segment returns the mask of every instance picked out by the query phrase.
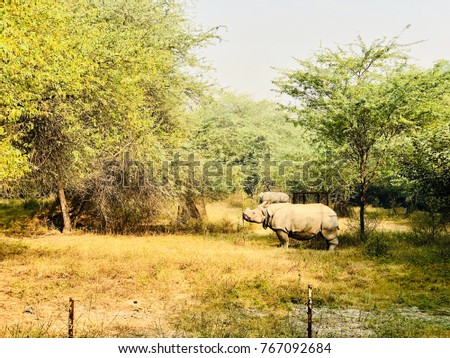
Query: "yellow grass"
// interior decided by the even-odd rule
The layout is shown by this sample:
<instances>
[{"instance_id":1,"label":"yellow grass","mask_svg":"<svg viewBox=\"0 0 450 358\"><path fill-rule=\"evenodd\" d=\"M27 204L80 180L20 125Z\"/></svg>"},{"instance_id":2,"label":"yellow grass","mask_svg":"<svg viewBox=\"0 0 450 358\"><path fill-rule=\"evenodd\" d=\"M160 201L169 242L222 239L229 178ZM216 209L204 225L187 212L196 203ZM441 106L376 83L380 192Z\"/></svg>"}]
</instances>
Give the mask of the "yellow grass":
<instances>
[{"instance_id":1,"label":"yellow grass","mask_svg":"<svg viewBox=\"0 0 450 358\"><path fill-rule=\"evenodd\" d=\"M176 331L177 317L182 312L214 306L214 301L221 302L222 296L231 290L237 291L239 305L245 310L256 307L267 310L275 314L280 311L279 295L285 295L285 300L295 297L303 298L308 284L312 284L319 294L329 296L345 291L349 283L370 297L374 277L373 268L363 262L348 262L338 268L334 262L340 258L323 251L311 250L284 250L277 248L275 238L271 242L254 240L248 241L239 235L229 240L220 236L206 237L187 235L169 235L138 237L133 236L59 235L20 240L27 248L22 254L5 259L1 264L0 293L0 315L3 326L0 331L3 336L20 335L15 326L25 332L36 331L35 335L52 336L65 336L67 328L67 308L69 296L76 300L76 331L79 336L176 336L185 334ZM4 239L9 245L18 239ZM347 255L352 256L352 249L347 249ZM23 312L31 308L35 314ZM266 293L258 290L265 285Z\"/></svg>"},{"instance_id":2,"label":"yellow grass","mask_svg":"<svg viewBox=\"0 0 450 358\"><path fill-rule=\"evenodd\" d=\"M381 265L363 257L360 248L342 246L334 255L322 250L280 249L275 235L270 230L264 231L260 225L246 223L244 232L225 234L123 236L84 234L63 235L59 234L20 239L0 236L0 243L5 249L0 261L0 337L64 337L67 333L68 302L70 297L75 298L75 337L170 337L208 335L227 336L249 336L288 335L277 322L290 317L297 304L301 309L306 303L306 292L309 284L313 285L317 305L325 304L364 309L388 307L403 289L400 284L409 270L403 262ZM225 220L241 226L241 209L225 202L207 204L209 220L216 223Z\"/></svg>"},{"instance_id":3,"label":"yellow grass","mask_svg":"<svg viewBox=\"0 0 450 358\"><path fill-rule=\"evenodd\" d=\"M239 282L261 274L270 276L273 271L277 273L272 283L295 284L300 264L295 262L284 252L270 247L241 242L236 243L187 235L153 236L146 237L79 235L70 236L57 235L36 240L26 239L20 241L29 247L22 256L5 259L1 264L3 274L0 279L0 312L4 336L16 325L38 325L43 322L51 323L50 334L65 335L67 302L70 296L76 300L76 325L79 334L116 336L124 334L153 336L163 333L173 335L169 322L181 308L195 304L205 290L223 282ZM27 308L32 308L35 314L23 313ZM15 239L5 239L9 243Z\"/></svg>"}]
</instances>

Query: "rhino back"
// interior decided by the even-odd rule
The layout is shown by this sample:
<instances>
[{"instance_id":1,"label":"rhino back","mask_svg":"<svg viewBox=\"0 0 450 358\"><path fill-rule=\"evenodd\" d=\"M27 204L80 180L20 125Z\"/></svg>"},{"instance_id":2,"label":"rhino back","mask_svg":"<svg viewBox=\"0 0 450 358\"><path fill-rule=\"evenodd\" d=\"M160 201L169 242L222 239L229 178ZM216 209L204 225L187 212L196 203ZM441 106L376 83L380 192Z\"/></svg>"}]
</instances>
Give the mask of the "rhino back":
<instances>
[{"instance_id":1,"label":"rhino back","mask_svg":"<svg viewBox=\"0 0 450 358\"><path fill-rule=\"evenodd\" d=\"M281 192L264 192L260 194L260 202L269 201L273 203L285 203L289 202L289 195L285 193Z\"/></svg>"}]
</instances>

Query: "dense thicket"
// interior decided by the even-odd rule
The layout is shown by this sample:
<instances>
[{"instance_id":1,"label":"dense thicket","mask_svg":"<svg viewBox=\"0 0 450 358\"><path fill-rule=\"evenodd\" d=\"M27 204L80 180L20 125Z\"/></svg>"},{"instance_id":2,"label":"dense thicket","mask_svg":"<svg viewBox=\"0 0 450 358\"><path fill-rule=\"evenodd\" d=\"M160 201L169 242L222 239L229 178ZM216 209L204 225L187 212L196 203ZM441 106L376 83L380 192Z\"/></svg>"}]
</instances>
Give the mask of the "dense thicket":
<instances>
[{"instance_id":1,"label":"dense thicket","mask_svg":"<svg viewBox=\"0 0 450 358\"><path fill-rule=\"evenodd\" d=\"M439 215L438 220L443 224L450 222L450 127L448 124L436 129L428 131L414 137L410 146L406 152L401 158L400 164L400 171L404 176L410 180L411 192L415 197L416 203L429 212L433 214Z\"/></svg>"}]
</instances>

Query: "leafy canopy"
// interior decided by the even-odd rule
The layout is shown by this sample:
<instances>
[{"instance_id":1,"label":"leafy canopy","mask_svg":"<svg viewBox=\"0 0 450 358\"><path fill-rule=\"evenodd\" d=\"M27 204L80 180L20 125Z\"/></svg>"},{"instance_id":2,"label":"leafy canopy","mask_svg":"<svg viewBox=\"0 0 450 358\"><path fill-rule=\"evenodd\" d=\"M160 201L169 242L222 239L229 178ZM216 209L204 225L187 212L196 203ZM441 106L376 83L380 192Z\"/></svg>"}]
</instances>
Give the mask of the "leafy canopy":
<instances>
[{"instance_id":1,"label":"leafy canopy","mask_svg":"<svg viewBox=\"0 0 450 358\"><path fill-rule=\"evenodd\" d=\"M325 48L309 60L298 60L299 69L284 71L282 77L275 81L279 91L291 97L291 103L283 106L293 114L291 120L316 132L322 140L335 150L341 151L355 164L361 175L366 175L367 168L371 165L372 178L386 153L386 147L390 140L415 128L420 128L440 116L442 105L439 104L449 87L449 78L448 63L437 63L431 70L422 70L409 65L406 50L409 45L398 44L398 37L391 40L380 39L367 46L359 37L356 42L345 47L339 47L335 50Z\"/></svg>"},{"instance_id":2,"label":"leafy canopy","mask_svg":"<svg viewBox=\"0 0 450 358\"><path fill-rule=\"evenodd\" d=\"M98 161L114 158L126 148L156 156L166 147L173 146L182 127L182 115L185 111L187 102L198 99L206 88L200 77L200 61L194 50L215 37L213 32L194 28L186 16L182 4L176 1L123 1L98 1L94 0L58 1L43 0L38 3L31 1L9 2L2 8L1 32L4 45L0 48L2 66L0 106L0 124L5 132L29 158L34 172L49 173L52 177L62 172L68 185L75 184L77 179L98 168Z\"/></svg>"},{"instance_id":3,"label":"leafy canopy","mask_svg":"<svg viewBox=\"0 0 450 358\"><path fill-rule=\"evenodd\" d=\"M432 69L423 70L410 65L405 51L410 45L401 45L396 37L391 40L379 39L368 45L360 38L353 44L335 49L323 49L312 58L307 60L298 60L298 69L283 72L282 77L273 82L278 86L280 92L291 97L292 103L283 106L292 113L292 121L314 131L326 146L349 161L356 175L359 192L360 220L360 234L364 238L364 212L368 189L382 174L382 166L388 157L388 152L393 139L420 129L439 119L445 112L445 97L450 87L450 73L448 63L439 62Z\"/></svg>"},{"instance_id":4,"label":"leafy canopy","mask_svg":"<svg viewBox=\"0 0 450 358\"><path fill-rule=\"evenodd\" d=\"M59 193L62 212L66 196L71 217L76 217L83 210L91 210L92 217L102 220L103 229L110 230L113 215L121 211L136 212L136 202L143 198L149 203L164 202L156 199L164 194L152 187L124 188L120 186L120 163L125 151L133 154L132 160L147 161L162 157L177 147L185 130L183 123L188 106L202 97L207 88L202 78L202 68L197 49L208 44L215 36L214 30L205 31L192 25L184 10L183 2L172 0L71 0L40 0L7 1L1 9L0 86L0 138L1 150L9 153L7 164L0 163L2 176L17 178L22 172L21 163L25 162L31 171L18 183L31 194L40 195ZM146 207L139 212L142 216L155 214ZM169 189L176 196L178 187L172 185ZM3 175L5 165L15 167ZM66 214L64 226L69 221Z\"/></svg>"}]
</instances>

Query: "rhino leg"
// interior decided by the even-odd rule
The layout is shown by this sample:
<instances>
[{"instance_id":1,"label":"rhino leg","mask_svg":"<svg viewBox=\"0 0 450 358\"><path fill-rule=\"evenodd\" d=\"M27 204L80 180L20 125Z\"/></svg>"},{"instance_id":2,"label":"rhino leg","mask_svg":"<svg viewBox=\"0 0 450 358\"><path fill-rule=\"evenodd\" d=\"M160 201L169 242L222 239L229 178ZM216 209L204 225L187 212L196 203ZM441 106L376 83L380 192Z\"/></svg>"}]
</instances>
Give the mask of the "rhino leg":
<instances>
[{"instance_id":1,"label":"rhino leg","mask_svg":"<svg viewBox=\"0 0 450 358\"><path fill-rule=\"evenodd\" d=\"M280 246L283 247L287 249L289 244L289 238L287 233L281 230L277 230L276 233L278 238L280 242Z\"/></svg>"},{"instance_id":2,"label":"rhino leg","mask_svg":"<svg viewBox=\"0 0 450 358\"><path fill-rule=\"evenodd\" d=\"M331 217L326 217L322 222L322 226L321 233L327 242L327 248L329 251L333 251L338 244L337 231L339 227L338 226L338 221L336 216L329 216Z\"/></svg>"}]
</instances>

